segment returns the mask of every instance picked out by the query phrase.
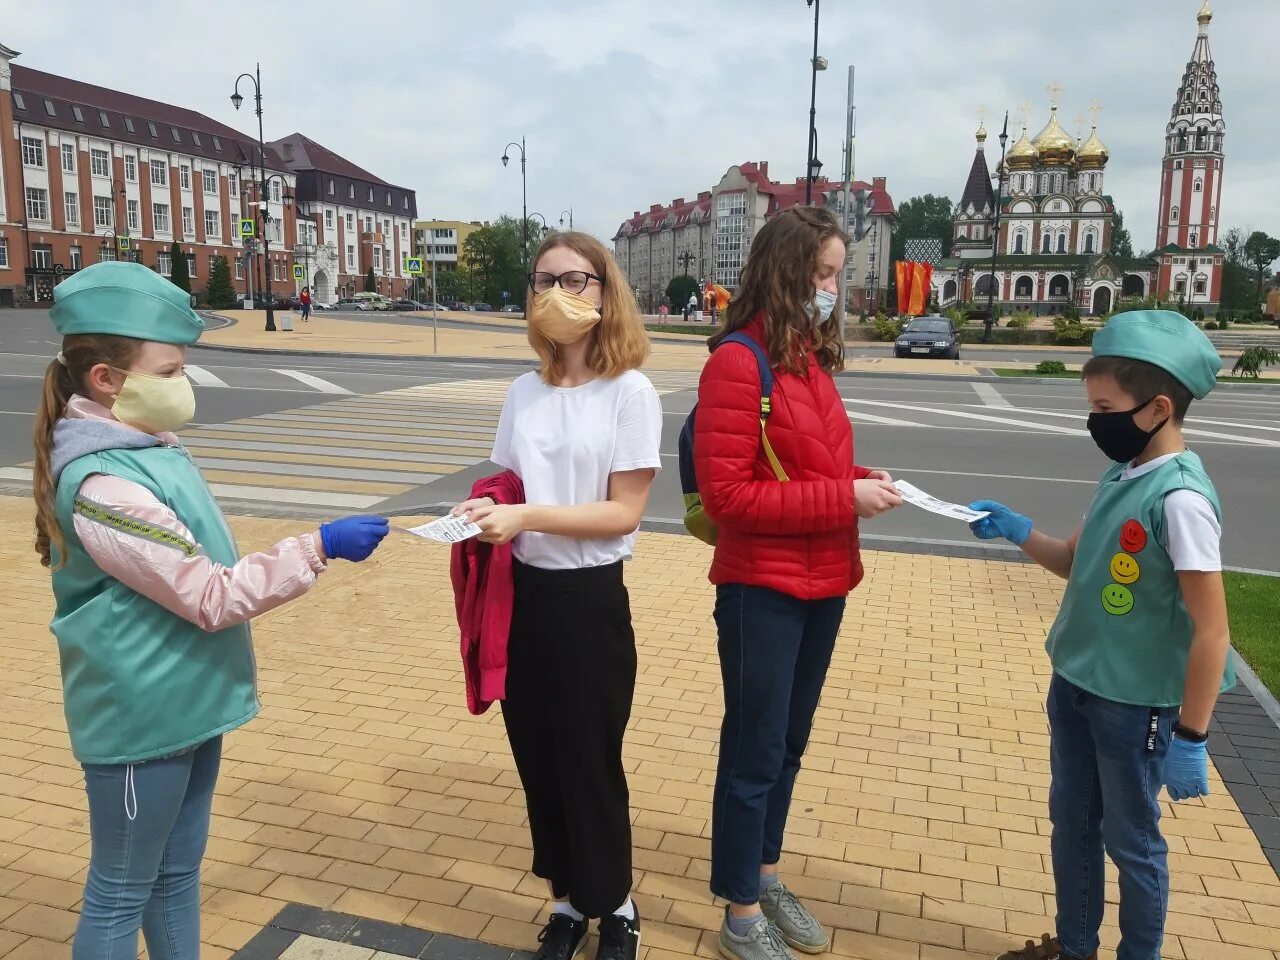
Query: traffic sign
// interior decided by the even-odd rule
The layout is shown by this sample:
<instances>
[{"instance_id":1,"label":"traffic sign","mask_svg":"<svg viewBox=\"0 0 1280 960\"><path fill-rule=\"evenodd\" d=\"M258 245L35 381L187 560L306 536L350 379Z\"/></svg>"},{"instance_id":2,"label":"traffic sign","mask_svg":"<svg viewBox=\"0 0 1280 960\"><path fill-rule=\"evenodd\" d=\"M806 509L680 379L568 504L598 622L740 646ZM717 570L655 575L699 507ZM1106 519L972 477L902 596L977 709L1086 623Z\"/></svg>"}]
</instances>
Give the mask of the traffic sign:
<instances>
[{"instance_id":1,"label":"traffic sign","mask_svg":"<svg viewBox=\"0 0 1280 960\"><path fill-rule=\"evenodd\" d=\"M293 276L296 281L305 281L305 267L301 264L294 264L293 269Z\"/></svg>"},{"instance_id":2,"label":"traffic sign","mask_svg":"<svg viewBox=\"0 0 1280 960\"><path fill-rule=\"evenodd\" d=\"M405 272L412 276L417 276L423 274L423 263L422 258L405 258Z\"/></svg>"},{"instance_id":3,"label":"traffic sign","mask_svg":"<svg viewBox=\"0 0 1280 960\"><path fill-rule=\"evenodd\" d=\"M256 221L251 218L241 218L239 222L240 227L239 232L241 238L253 238L256 234Z\"/></svg>"},{"instance_id":4,"label":"traffic sign","mask_svg":"<svg viewBox=\"0 0 1280 960\"><path fill-rule=\"evenodd\" d=\"M131 239L126 236L119 236L117 239L117 247L120 252L127 253L131 248Z\"/></svg>"}]
</instances>

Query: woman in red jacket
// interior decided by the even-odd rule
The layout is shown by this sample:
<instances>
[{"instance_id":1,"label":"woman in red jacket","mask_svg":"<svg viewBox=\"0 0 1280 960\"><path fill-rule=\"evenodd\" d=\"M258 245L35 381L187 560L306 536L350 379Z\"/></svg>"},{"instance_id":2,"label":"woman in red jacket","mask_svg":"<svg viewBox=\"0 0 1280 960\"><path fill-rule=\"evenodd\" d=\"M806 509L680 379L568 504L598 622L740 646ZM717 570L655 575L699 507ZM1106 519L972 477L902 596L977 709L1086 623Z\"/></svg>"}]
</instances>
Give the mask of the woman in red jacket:
<instances>
[{"instance_id":1,"label":"woman in red jacket","mask_svg":"<svg viewBox=\"0 0 1280 960\"><path fill-rule=\"evenodd\" d=\"M843 367L843 345L832 313L848 240L829 211L801 206L775 216L756 236L721 330L711 339L712 355L701 376L694 448L697 480L704 508L720 529L709 579L718 587L715 611L725 702L713 812L711 890L729 902L720 936L720 952L738 960L786 960L789 946L812 954L825 951L829 935L779 879L777 869L790 800L849 593L862 578L857 518L874 516L902 503L888 473L855 466L851 425L831 373ZM762 450L760 419L761 384L757 360L747 345L731 342L715 348L734 331L743 331L763 347L776 374L767 435L787 478L780 481Z\"/></svg>"}]
</instances>

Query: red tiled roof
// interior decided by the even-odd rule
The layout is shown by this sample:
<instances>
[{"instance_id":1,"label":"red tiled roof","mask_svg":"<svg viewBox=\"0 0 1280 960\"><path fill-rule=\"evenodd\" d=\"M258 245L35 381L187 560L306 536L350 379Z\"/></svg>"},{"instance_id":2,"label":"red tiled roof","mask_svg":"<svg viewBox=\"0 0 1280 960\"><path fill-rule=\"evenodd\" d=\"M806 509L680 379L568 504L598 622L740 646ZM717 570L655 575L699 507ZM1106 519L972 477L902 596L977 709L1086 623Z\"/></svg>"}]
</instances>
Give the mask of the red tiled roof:
<instances>
[{"instance_id":1,"label":"red tiled roof","mask_svg":"<svg viewBox=\"0 0 1280 960\"><path fill-rule=\"evenodd\" d=\"M257 142L237 130L192 110L29 68L16 63L11 66L13 92L23 94L25 110L14 107L15 120L68 131L234 163L241 159L257 158ZM278 170L287 169L277 154L268 146L266 159L268 167ZM106 112L110 126L103 128L98 112ZM72 107L80 107L85 121L76 120ZM50 116L44 104L46 98L54 105L54 115ZM149 123L155 123L157 137L150 136ZM124 121L126 117L134 124L134 130L130 132ZM212 141L217 137L223 149L218 150ZM200 134L200 144L196 143L191 133ZM178 131L179 140L173 138L173 130Z\"/></svg>"},{"instance_id":2,"label":"red tiled roof","mask_svg":"<svg viewBox=\"0 0 1280 960\"><path fill-rule=\"evenodd\" d=\"M367 182L378 185L395 186L366 170L299 132L271 142L269 146L282 156L291 171L316 170Z\"/></svg>"}]
</instances>

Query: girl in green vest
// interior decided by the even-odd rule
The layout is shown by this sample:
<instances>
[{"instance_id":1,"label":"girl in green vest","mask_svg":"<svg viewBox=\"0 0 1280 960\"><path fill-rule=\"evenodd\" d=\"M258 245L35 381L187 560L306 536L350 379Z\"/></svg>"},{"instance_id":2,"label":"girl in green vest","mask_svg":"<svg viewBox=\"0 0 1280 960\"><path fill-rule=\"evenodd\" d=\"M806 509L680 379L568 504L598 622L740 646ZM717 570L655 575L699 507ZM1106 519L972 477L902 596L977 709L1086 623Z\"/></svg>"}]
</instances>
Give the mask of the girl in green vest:
<instances>
[{"instance_id":1,"label":"girl in green vest","mask_svg":"<svg viewBox=\"0 0 1280 960\"><path fill-rule=\"evenodd\" d=\"M1198 456L1184 447L1182 424L1193 398L1202 399L1213 389L1222 361L1204 333L1179 313L1155 310L1120 313L1095 335L1083 376L1090 406L1089 433L1112 463L1101 479L1080 529L1065 541L1037 530L1030 519L993 500L971 505L990 514L971 525L979 539L1006 538L1047 569L1067 580L1065 596L1045 645L1054 669L1046 707L1051 732L1049 813L1057 911L1056 934L1003 955L1002 960L1096 960L1104 908L1104 849L1118 868L1119 894L1117 960L1160 959L1169 891L1168 846L1161 833L1159 794L1163 785L1174 802L1209 794L1206 735L1218 693L1234 684L1220 551L1221 507L1213 485Z\"/></svg>"},{"instance_id":2,"label":"girl in green vest","mask_svg":"<svg viewBox=\"0 0 1280 960\"><path fill-rule=\"evenodd\" d=\"M51 628L58 641L66 718L73 752L83 767L90 815L91 859L73 951L73 960L135 960L141 927L152 960L197 960L199 953L199 878L224 733L250 721L259 712L249 620L310 590L330 559L364 560L388 532L385 518L348 516L242 559L214 497L175 434L194 415L195 395L183 372L185 353L204 327L185 293L139 263L104 262L79 272L56 288L52 318L63 348L46 372L35 431L36 551L51 571L56 606Z\"/></svg>"}]
</instances>

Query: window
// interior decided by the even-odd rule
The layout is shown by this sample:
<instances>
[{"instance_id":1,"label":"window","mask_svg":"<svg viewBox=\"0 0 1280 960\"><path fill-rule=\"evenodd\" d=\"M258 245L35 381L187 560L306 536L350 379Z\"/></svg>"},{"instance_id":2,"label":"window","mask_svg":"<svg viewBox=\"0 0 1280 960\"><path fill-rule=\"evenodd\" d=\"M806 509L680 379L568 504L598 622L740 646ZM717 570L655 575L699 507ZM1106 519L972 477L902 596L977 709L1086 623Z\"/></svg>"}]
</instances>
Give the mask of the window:
<instances>
[{"instance_id":1,"label":"window","mask_svg":"<svg viewBox=\"0 0 1280 960\"><path fill-rule=\"evenodd\" d=\"M229 173L227 179L229 196L234 199L238 198L238 186L237 175Z\"/></svg>"},{"instance_id":2,"label":"window","mask_svg":"<svg viewBox=\"0 0 1280 960\"><path fill-rule=\"evenodd\" d=\"M1179 159L1180 160L1175 160L1174 169L1177 170L1181 170L1185 167L1183 161Z\"/></svg>"},{"instance_id":3,"label":"window","mask_svg":"<svg viewBox=\"0 0 1280 960\"><path fill-rule=\"evenodd\" d=\"M155 203L153 206L153 225L156 232L168 233L171 231L170 212L169 204Z\"/></svg>"},{"instance_id":4,"label":"window","mask_svg":"<svg viewBox=\"0 0 1280 960\"><path fill-rule=\"evenodd\" d=\"M1095 253L1095 234L1091 231L1086 234L1084 240L1084 254L1091 254Z\"/></svg>"},{"instance_id":5,"label":"window","mask_svg":"<svg viewBox=\"0 0 1280 960\"><path fill-rule=\"evenodd\" d=\"M1209 223L1212 224L1216 222L1216 206L1211 206L1209 218Z\"/></svg>"},{"instance_id":6,"label":"window","mask_svg":"<svg viewBox=\"0 0 1280 960\"><path fill-rule=\"evenodd\" d=\"M1202 192L1203 186L1203 180L1198 178L1194 182L1193 188L1194 192L1198 193Z\"/></svg>"},{"instance_id":7,"label":"window","mask_svg":"<svg viewBox=\"0 0 1280 960\"><path fill-rule=\"evenodd\" d=\"M1197 233L1193 232L1189 234L1189 246L1192 248L1198 248L1198 237Z\"/></svg>"},{"instance_id":8,"label":"window","mask_svg":"<svg viewBox=\"0 0 1280 960\"><path fill-rule=\"evenodd\" d=\"M354 215L348 212L345 216L345 227L347 231L354 231L355 227L354 219Z\"/></svg>"},{"instance_id":9,"label":"window","mask_svg":"<svg viewBox=\"0 0 1280 960\"><path fill-rule=\"evenodd\" d=\"M281 202L281 182L277 179L270 180L270 197L271 201L277 203Z\"/></svg>"},{"instance_id":10,"label":"window","mask_svg":"<svg viewBox=\"0 0 1280 960\"><path fill-rule=\"evenodd\" d=\"M109 228L114 226L114 205L111 197L105 197L95 196L93 199L95 228Z\"/></svg>"},{"instance_id":11,"label":"window","mask_svg":"<svg viewBox=\"0 0 1280 960\"><path fill-rule=\"evenodd\" d=\"M125 117L124 122L125 127L129 133L136 133L133 121L131 118Z\"/></svg>"},{"instance_id":12,"label":"window","mask_svg":"<svg viewBox=\"0 0 1280 960\"><path fill-rule=\"evenodd\" d=\"M1205 294L1207 288L1205 279L1195 279L1194 288L1196 294Z\"/></svg>"},{"instance_id":13,"label":"window","mask_svg":"<svg viewBox=\"0 0 1280 960\"><path fill-rule=\"evenodd\" d=\"M171 134L172 138L175 143L182 143L181 136L177 128L171 127Z\"/></svg>"},{"instance_id":14,"label":"window","mask_svg":"<svg viewBox=\"0 0 1280 960\"><path fill-rule=\"evenodd\" d=\"M282 281L284 278L284 264L278 260L273 262L273 279L276 281Z\"/></svg>"},{"instance_id":15,"label":"window","mask_svg":"<svg viewBox=\"0 0 1280 960\"><path fill-rule=\"evenodd\" d=\"M402 208L408 211L409 207L408 196L407 197L407 193L402 199Z\"/></svg>"},{"instance_id":16,"label":"window","mask_svg":"<svg viewBox=\"0 0 1280 960\"><path fill-rule=\"evenodd\" d=\"M373 265L375 270L382 270L382 247L373 247Z\"/></svg>"},{"instance_id":17,"label":"window","mask_svg":"<svg viewBox=\"0 0 1280 960\"><path fill-rule=\"evenodd\" d=\"M74 192L66 192L64 195L64 208L67 225L70 226L79 224L79 214L78 195Z\"/></svg>"},{"instance_id":18,"label":"window","mask_svg":"<svg viewBox=\"0 0 1280 960\"><path fill-rule=\"evenodd\" d=\"M64 172L71 173L75 172L75 162L76 152L74 144L64 142L61 146L62 168Z\"/></svg>"},{"instance_id":19,"label":"window","mask_svg":"<svg viewBox=\"0 0 1280 960\"><path fill-rule=\"evenodd\" d=\"M235 280L243 280L244 261L242 257L236 256L234 257L235 275Z\"/></svg>"},{"instance_id":20,"label":"window","mask_svg":"<svg viewBox=\"0 0 1280 960\"><path fill-rule=\"evenodd\" d=\"M148 121L148 129L149 133L152 138L158 138L158 132L154 122Z\"/></svg>"},{"instance_id":21,"label":"window","mask_svg":"<svg viewBox=\"0 0 1280 960\"><path fill-rule=\"evenodd\" d=\"M127 225L129 230L140 230L140 210L139 201L132 199L126 200L127 216Z\"/></svg>"},{"instance_id":22,"label":"window","mask_svg":"<svg viewBox=\"0 0 1280 960\"><path fill-rule=\"evenodd\" d=\"M214 136L212 139L215 151L220 152L222 151L222 147L221 142L219 137Z\"/></svg>"},{"instance_id":23,"label":"window","mask_svg":"<svg viewBox=\"0 0 1280 960\"><path fill-rule=\"evenodd\" d=\"M70 249L70 266L72 271L77 271L81 268L83 263L82 248L79 246L72 246Z\"/></svg>"},{"instance_id":24,"label":"window","mask_svg":"<svg viewBox=\"0 0 1280 960\"><path fill-rule=\"evenodd\" d=\"M189 166L185 164L180 164L180 185L182 190L190 190L191 186L191 170Z\"/></svg>"},{"instance_id":25,"label":"window","mask_svg":"<svg viewBox=\"0 0 1280 960\"><path fill-rule=\"evenodd\" d=\"M1172 223L1177 223L1179 219L1179 207L1175 205L1171 207L1170 214L1170 219Z\"/></svg>"},{"instance_id":26,"label":"window","mask_svg":"<svg viewBox=\"0 0 1280 960\"><path fill-rule=\"evenodd\" d=\"M32 167L41 168L45 166L44 144L41 138L22 136L22 153L24 165Z\"/></svg>"},{"instance_id":27,"label":"window","mask_svg":"<svg viewBox=\"0 0 1280 960\"><path fill-rule=\"evenodd\" d=\"M47 245L32 246L31 254L32 264L35 268L42 268L47 269L53 266L52 248Z\"/></svg>"},{"instance_id":28,"label":"window","mask_svg":"<svg viewBox=\"0 0 1280 960\"><path fill-rule=\"evenodd\" d=\"M374 188L369 186L368 191L368 202L374 202Z\"/></svg>"},{"instance_id":29,"label":"window","mask_svg":"<svg viewBox=\"0 0 1280 960\"><path fill-rule=\"evenodd\" d=\"M0 269L7 269L9 265L7 242L7 238L3 237L0 237Z\"/></svg>"},{"instance_id":30,"label":"window","mask_svg":"<svg viewBox=\"0 0 1280 960\"><path fill-rule=\"evenodd\" d=\"M221 219L218 211L210 210L206 210L204 215L205 217L205 233L207 238L216 238L220 237L221 229Z\"/></svg>"},{"instance_id":31,"label":"window","mask_svg":"<svg viewBox=\"0 0 1280 960\"><path fill-rule=\"evenodd\" d=\"M126 153L124 156L124 161L125 177L128 182L137 182L137 161L135 155Z\"/></svg>"},{"instance_id":32,"label":"window","mask_svg":"<svg viewBox=\"0 0 1280 960\"><path fill-rule=\"evenodd\" d=\"M349 184L348 189L348 195L349 199L354 199L355 195L355 188L353 184Z\"/></svg>"},{"instance_id":33,"label":"window","mask_svg":"<svg viewBox=\"0 0 1280 960\"><path fill-rule=\"evenodd\" d=\"M14 101L17 109L22 110L26 109L24 100L21 94L15 91L12 95Z\"/></svg>"},{"instance_id":34,"label":"window","mask_svg":"<svg viewBox=\"0 0 1280 960\"><path fill-rule=\"evenodd\" d=\"M365 232L371 233L373 230L373 221L372 217L366 216L365 219L365 227L364 225Z\"/></svg>"},{"instance_id":35,"label":"window","mask_svg":"<svg viewBox=\"0 0 1280 960\"><path fill-rule=\"evenodd\" d=\"M392 195L391 191L387 191L386 196L386 204L389 208L392 206Z\"/></svg>"},{"instance_id":36,"label":"window","mask_svg":"<svg viewBox=\"0 0 1280 960\"><path fill-rule=\"evenodd\" d=\"M1062 254L1066 254L1066 248L1067 236L1065 232L1058 235L1057 246L1057 253Z\"/></svg>"},{"instance_id":37,"label":"window","mask_svg":"<svg viewBox=\"0 0 1280 960\"><path fill-rule=\"evenodd\" d=\"M26 213L28 219L43 222L49 222L48 195L46 190L38 188L27 187L25 192L26 202Z\"/></svg>"},{"instance_id":38,"label":"window","mask_svg":"<svg viewBox=\"0 0 1280 960\"><path fill-rule=\"evenodd\" d=\"M91 169L93 176L97 177L106 178L110 178L110 160L108 151L100 149L91 149Z\"/></svg>"},{"instance_id":39,"label":"window","mask_svg":"<svg viewBox=\"0 0 1280 960\"><path fill-rule=\"evenodd\" d=\"M189 235L194 234L194 213L192 207L183 206L181 210L183 230L184 234Z\"/></svg>"},{"instance_id":40,"label":"window","mask_svg":"<svg viewBox=\"0 0 1280 960\"><path fill-rule=\"evenodd\" d=\"M188 271L189 276L193 278L197 276L197 272L196 259L194 255L190 254L187 255Z\"/></svg>"},{"instance_id":41,"label":"window","mask_svg":"<svg viewBox=\"0 0 1280 960\"><path fill-rule=\"evenodd\" d=\"M208 272L211 277L217 265L218 255L209 255L208 260Z\"/></svg>"},{"instance_id":42,"label":"window","mask_svg":"<svg viewBox=\"0 0 1280 960\"><path fill-rule=\"evenodd\" d=\"M1051 237L1046 233L1042 238L1042 253L1047 254L1051 253Z\"/></svg>"},{"instance_id":43,"label":"window","mask_svg":"<svg viewBox=\"0 0 1280 960\"><path fill-rule=\"evenodd\" d=\"M349 270L354 269L356 264L355 259L355 245L348 244L346 249L347 251L347 266Z\"/></svg>"},{"instance_id":44,"label":"window","mask_svg":"<svg viewBox=\"0 0 1280 960\"><path fill-rule=\"evenodd\" d=\"M198 133L192 132L191 135L193 143L198 147L202 146L202 142Z\"/></svg>"},{"instance_id":45,"label":"window","mask_svg":"<svg viewBox=\"0 0 1280 960\"><path fill-rule=\"evenodd\" d=\"M157 272L166 277L171 276L172 270L172 258L171 251L162 251L157 252Z\"/></svg>"},{"instance_id":46,"label":"window","mask_svg":"<svg viewBox=\"0 0 1280 960\"><path fill-rule=\"evenodd\" d=\"M213 169L204 169L202 173L203 189L205 194L216 195L218 191L218 180L217 171Z\"/></svg>"},{"instance_id":47,"label":"window","mask_svg":"<svg viewBox=\"0 0 1280 960\"><path fill-rule=\"evenodd\" d=\"M327 229L334 229L334 214L332 210L325 210L325 225Z\"/></svg>"},{"instance_id":48,"label":"window","mask_svg":"<svg viewBox=\"0 0 1280 960\"><path fill-rule=\"evenodd\" d=\"M1018 232L1014 238L1014 248L1013 252L1016 254L1021 254L1025 253L1025 234L1022 232Z\"/></svg>"},{"instance_id":49,"label":"window","mask_svg":"<svg viewBox=\"0 0 1280 960\"><path fill-rule=\"evenodd\" d=\"M327 182L327 192L330 196L334 195L335 191L335 185L333 180L329 179Z\"/></svg>"},{"instance_id":50,"label":"window","mask_svg":"<svg viewBox=\"0 0 1280 960\"><path fill-rule=\"evenodd\" d=\"M151 180L152 185L164 187L168 186L168 165L167 161L153 158L150 162Z\"/></svg>"}]
</instances>

